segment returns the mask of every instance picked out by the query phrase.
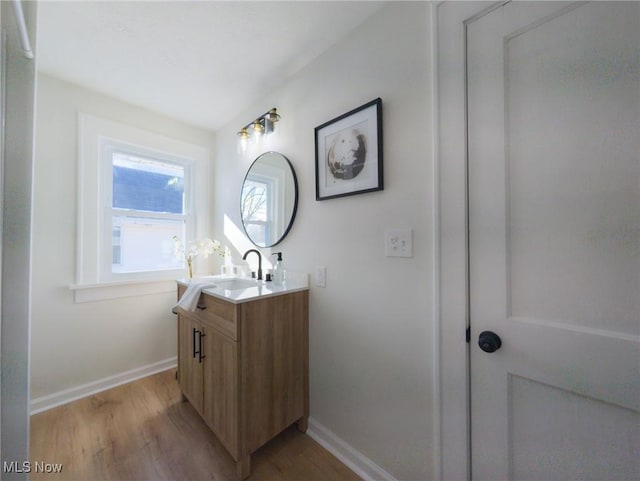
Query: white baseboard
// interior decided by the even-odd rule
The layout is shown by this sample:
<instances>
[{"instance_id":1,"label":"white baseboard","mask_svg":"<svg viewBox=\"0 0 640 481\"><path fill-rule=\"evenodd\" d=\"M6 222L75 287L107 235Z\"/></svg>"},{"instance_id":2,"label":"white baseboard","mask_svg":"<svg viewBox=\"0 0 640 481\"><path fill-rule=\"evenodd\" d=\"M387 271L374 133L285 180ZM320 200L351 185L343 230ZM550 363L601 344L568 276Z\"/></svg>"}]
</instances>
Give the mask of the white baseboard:
<instances>
[{"instance_id":1,"label":"white baseboard","mask_svg":"<svg viewBox=\"0 0 640 481\"><path fill-rule=\"evenodd\" d=\"M177 357L173 357L168 359L137 368L82 385L71 388L38 398L31 400L30 405L30 414L33 415L50 409L91 395L145 377L173 368L177 367Z\"/></svg>"},{"instance_id":2,"label":"white baseboard","mask_svg":"<svg viewBox=\"0 0 640 481\"><path fill-rule=\"evenodd\" d=\"M365 481L397 481L393 476L357 450L351 446L317 421L310 417L308 421L308 425L307 434L347 466Z\"/></svg>"}]
</instances>

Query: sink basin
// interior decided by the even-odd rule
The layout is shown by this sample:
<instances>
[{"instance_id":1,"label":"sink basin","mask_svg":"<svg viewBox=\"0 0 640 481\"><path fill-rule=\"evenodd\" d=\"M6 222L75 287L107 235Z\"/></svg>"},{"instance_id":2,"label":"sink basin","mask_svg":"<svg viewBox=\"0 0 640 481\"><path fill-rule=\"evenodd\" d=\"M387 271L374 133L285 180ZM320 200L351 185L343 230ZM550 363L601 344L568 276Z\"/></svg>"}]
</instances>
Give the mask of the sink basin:
<instances>
[{"instance_id":1,"label":"sink basin","mask_svg":"<svg viewBox=\"0 0 640 481\"><path fill-rule=\"evenodd\" d=\"M192 283L201 285L203 293L237 304L265 297L277 296L303 290L308 290L308 276L303 274L288 272L286 284L277 285L271 282L244 277L231 276L223 274L219 275L204 276L193 278L189 280L177 280L183 286L187 286Z\"/></svg>"},{"instance_id":2,"label":"sink basin","mask_svg":"<svg viewBox=\"0 0 640 481\"><path fill-rule=\"evenodd\" d=\"M234 290L245 289L253 287L257 287L263 285L263 282L255 279L235 277L211 276L202 276L191 280L200 283L205 283L207 289L213 289Z\"/></svg>"},{"instance_id":3,"label":"sink basin","mask_svg":"<svg viewBox=\"0 0 640 481\"><path fill-rule=\"evenodd\" d=\"M223 289L231 290L244 289L257 286L261 284L261 282L256 280L239 278L234 278L226 280L221 279L215 281L216 287Z\"/></svg>"}]
</instances>

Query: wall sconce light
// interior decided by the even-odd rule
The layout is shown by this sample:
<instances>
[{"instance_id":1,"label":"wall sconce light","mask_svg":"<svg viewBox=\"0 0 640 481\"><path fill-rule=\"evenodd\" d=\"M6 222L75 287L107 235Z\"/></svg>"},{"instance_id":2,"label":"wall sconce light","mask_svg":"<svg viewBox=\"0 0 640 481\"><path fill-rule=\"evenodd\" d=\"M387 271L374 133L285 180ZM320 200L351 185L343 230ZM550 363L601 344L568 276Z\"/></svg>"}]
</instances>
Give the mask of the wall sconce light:
<instances>
[{"instance_id":1,"label":"wall sconce light","mask_svg":"<svg viewBox=\"0 0 640 481\"><path fill-rule=\"evenodd\" d=\"M281 117L277 112L277 108L273 108L266 112L241 128L237 134L239 137L241 151L245 152L252 134L255 140L259 141L263 135L267 135L273 132L275 128L275 123L279 121Z\"/></svg>"}]
</instances>

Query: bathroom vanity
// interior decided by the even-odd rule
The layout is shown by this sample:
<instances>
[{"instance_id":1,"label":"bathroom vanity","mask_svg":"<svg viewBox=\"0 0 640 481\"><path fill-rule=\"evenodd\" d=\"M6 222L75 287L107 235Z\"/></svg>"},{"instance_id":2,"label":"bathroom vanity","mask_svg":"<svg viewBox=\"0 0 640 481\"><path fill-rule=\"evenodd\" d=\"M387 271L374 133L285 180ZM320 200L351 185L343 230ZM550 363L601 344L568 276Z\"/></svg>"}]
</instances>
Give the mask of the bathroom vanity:
<instances>
[{"instance_id":1,"label":"bathroom vanity","mask_svg":"<svg viewBox=\"0 0 640 481\"><path fill-rule=\"evenodd\" d=\"M214 275L212 287L203 289L193 312L178 307L178 378L183 397L190 402L234 459L238 478L243 479L250 475L250 454L295 422L299 430L306 432L309 409L308 343L308 287L303 283L277 287L249 279L228 280ZM186 283L178 281L178 300L187 288Z\"/></svg>"}]
</instances>

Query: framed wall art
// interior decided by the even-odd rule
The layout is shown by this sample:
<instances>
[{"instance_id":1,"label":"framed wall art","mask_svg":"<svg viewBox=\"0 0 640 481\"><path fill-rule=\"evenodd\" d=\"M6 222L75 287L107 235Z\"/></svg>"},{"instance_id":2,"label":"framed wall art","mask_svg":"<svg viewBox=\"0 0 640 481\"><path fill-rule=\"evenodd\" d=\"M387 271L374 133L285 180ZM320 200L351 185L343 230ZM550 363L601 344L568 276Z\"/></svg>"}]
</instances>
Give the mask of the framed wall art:
<instances>
[{"instance_id":1,"label":"framed wall art","mask_svg":"<svg viewBox=\"0 0 640 481\"><path fill-rule=\"evenodd\" d=\"M378 98L331 120L315 128L315 144L316 200L323 200L368 192L383 190L382 100Z\"/></svg>"}]
</instances>

